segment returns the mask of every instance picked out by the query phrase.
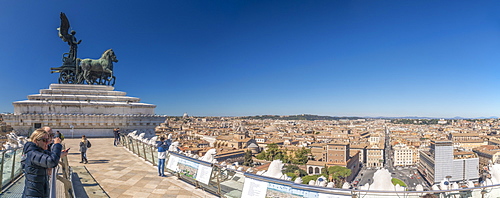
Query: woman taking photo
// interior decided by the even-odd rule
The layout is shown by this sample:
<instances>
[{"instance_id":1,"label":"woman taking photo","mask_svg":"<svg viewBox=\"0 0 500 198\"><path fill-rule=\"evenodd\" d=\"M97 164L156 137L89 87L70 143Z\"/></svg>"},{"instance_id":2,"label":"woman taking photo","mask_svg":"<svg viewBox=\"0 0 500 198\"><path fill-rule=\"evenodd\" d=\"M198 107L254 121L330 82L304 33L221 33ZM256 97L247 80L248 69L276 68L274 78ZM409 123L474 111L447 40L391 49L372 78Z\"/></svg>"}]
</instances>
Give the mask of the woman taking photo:
<instances>
[{"instance_id":1,"label":"woman taking photo","mask_svg":"<svg viewBox=\"0 0 500 198\"><path fill-rule=\"evenodd\" d=\"M25 185L23 193L23 197L49 197L49 177L47 169L57 167L60 157L64 157L68 154L67 150L62 151L61 138L54 138L54 144L50 151L48 146L52 141L48 133L42 129L36 129L30 137L30 141L25 144L23 151L22 167L25 175Z\"/></svg>"}]
</instances>

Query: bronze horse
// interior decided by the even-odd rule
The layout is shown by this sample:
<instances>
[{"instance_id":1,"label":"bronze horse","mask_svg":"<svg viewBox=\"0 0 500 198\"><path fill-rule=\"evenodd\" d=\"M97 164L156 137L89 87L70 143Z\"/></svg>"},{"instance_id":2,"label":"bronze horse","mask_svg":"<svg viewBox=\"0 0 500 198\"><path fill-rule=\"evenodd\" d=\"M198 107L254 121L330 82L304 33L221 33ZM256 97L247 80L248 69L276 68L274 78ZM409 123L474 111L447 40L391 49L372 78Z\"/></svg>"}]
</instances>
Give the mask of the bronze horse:
<instances>
[{"instance_id":1,"label":"bronze horse","mask_svg":"<svg viewBox=\"0 0 500 198\"><path fill-rule=\"evenodd\" d=\"M119 62L113 50L109 49L102 54L101 58L96 60L94 59L76 59L80 64L80 66L83 71L83 77L88 85L95 84L105 85L104 84L110 85L111 80L114 80L115 78L113 75L113 62Z\"/></svg>"}]
</instances>

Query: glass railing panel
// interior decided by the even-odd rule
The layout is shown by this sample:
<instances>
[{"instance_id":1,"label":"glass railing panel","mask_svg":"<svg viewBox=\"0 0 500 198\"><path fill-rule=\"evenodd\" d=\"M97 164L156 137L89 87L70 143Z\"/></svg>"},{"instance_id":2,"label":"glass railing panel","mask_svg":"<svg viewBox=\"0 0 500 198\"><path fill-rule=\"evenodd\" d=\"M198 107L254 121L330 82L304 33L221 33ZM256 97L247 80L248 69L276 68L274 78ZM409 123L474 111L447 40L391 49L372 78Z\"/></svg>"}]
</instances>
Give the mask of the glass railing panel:
<instances>
[{"instance_id":1,"label":"glass railing panel","mask_svg":"<svg viewBox=\"0 0 500 198\"><path fill-rule=\"evenodd\" d=\"M129 137L128 139L129 145L129 150L133 152L135 154L136 154L135 141L134 139Z\"/></svg>"},{"instance_id":2,"label":"glass railing panel","mask_svg":"<svg viewBox=\"0 0 500 198\"><path fill-rule=\"evenodd\" d=\"M232 170L232 169L223 168L220 170L223 170L224 174L223 178L220 183L221 193L223 196L228 197L235 198L242 197L242 191L245 179L244 173L239 171Z\"/></svg>"},{"instance_id":3,"label":"glass railing panel","mask_svg":"<svg viewBox=\"0 0 500 198\"><path fill-rule=\"evenodd\" d=\"M152 155L154 162L153 164L157 166L158 164L158 158L157 149L154 145L152 148L153 148L153 157Z\"/></svg>"},{"instance_id":4,"label":"glass railing panel","mask_svg":"<svg viewBox=\"0 0 500 198\"><path fill-rule=\"evenodd\" d=\"M142 143L141 146L142 144L141 156L143 156L143 158L147 161L149 161L148 158L149 160L148 156L149 150L149 146L146 144Z\"/></svg>"},{"instance_id":5,"label":"glass railing panel","mask_svg":"<svg viewBox=\"0 0 500 198\"><path fill-rule=\"evenodd\" d=\"M135 144L137 145L136 147L137 149L136 154L137 154L143 158L144 158L143 147L144 147L142 142L138 140L135 140Z\"/></svg>"},{"instance_id":6,"label":"glass railing panel","mask_svg":"<svg viewBox=\"0 0 500 198\"><path fill-rule=\"evenodd\" d=\"M145 151L146 160L149 162L154 164L153 157L154 159L153 153L154 151L152 146L150 145L144 145Z\"/></svg>"},{"instance_id":7,"label":"glass railing panel","mask_svg":"<svg viewBox=\"0 0 500 198\"><path fill-rule=\"evenodd\" d=\"M4 186L4 177L3 172L4 172L3 168L4 170L5 158L5 152L4 150L0 150L0 170L2 174L0 174L0 188Z\"/></svg>"},{"instance_id":8,"label":"glass railing panel","mask_svg":"<svg viewBox=\"0 0 500 198\"><path fill-rule=\"evenodd\" d=\"M129 145L130 143L129 147L131 148L129 148L134 154L138 154L136 152L137 149L136 146L136 142L133 138L129 138Z\"/></svg>"},{"instance_id":9,"label":"glass railing panel","mask_svg":"<svg viewBox=\"0 0 500 198\"><path fill-rule=\"evenodd\" d=\"M128 139L127 137L129 136L121 135L120 133L120 142L122 146L128 149Z\"/></svg>"},{"instance_id":10,"label":"glass railing panel","mask_svg":"<svg viewBox=\"0 0 500 198\"><path fill-rule=\"evenodd\" d=\"M142 142L138 141L139 140L134 140L135 148L135 150L136 148L135 153L143 158L144 158L142 154L143 150L142 152Z\"/></svg>"},{"instance_id":11,"label":"glass railing panel","mask_svg":"<svg viewBox=\"0 0 500 198\"><path fill-rule=\"evenodd\" d=\"M13 166L12 168L13 163L13 159L15 154L15 150L5 150L3 154L3 159L2 168L2 186L4 186L10 182L13 178L12 177Z\"/></svg>"},{"instance_id":12,"label":"glass railing panel","mask_svg":"<svg viewBox=\"0 0 500 198\"><path fill-rule=\"evenodd\" d=\"M19 176L22 172L21 163L22 154L23 149L20 148L16 150L15 159L16 162L13 164L15 165L14 170L14 177L15 177Z\"/></svg>"}]
</instances>

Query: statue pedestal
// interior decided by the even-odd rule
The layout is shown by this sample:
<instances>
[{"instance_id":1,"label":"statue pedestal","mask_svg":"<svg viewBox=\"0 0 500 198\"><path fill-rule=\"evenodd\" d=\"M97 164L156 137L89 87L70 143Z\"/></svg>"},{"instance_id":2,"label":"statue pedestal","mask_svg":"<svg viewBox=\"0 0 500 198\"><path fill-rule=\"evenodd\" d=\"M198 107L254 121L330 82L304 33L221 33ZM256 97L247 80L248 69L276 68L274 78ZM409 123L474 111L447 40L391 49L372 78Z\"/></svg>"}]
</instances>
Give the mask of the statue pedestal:
<instances>
[{"instance_id":1,"label":"statue pedestal","mask_svg":"<svg viewBox=\"0 0 500 198\"><path fill-rule=\"evenodd\" d=\"M49 89L42 89L39 94L28 95L28 100L14 102L14 114L10 114L4 115L4 119L7 124L12 126L17 133L22 135L26 135L30 133L35 129L46 125L52 127L54 131L59 130L68 137L85 135L91 137L113 137L113 128L120 128L122 132L130 132L137 129L139 133L145 133L150 136L154 135L154 131L155 127L164 122L166 117L162 116L154 115L154 110L156 106L152 104L140 103L140 99L135 97L126 96L126 92L114 91L114 87L101 85L61 84L51 84ZM72 134L71 130L71 126L75 127Z\"/></svg>"}]
</instances>

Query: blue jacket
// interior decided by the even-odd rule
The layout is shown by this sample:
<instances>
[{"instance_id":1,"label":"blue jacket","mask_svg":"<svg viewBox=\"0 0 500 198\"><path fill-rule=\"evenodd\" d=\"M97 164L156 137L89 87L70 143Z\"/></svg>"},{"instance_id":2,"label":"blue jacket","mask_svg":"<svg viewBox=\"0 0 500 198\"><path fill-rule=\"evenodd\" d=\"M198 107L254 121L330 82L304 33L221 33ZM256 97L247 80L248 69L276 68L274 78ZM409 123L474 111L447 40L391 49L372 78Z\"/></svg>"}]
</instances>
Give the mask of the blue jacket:
<instances>
[{"instance_id":1,"label":"blue jacket","mask_svg":"<svg viewBox=\"0 0 500 198\"><path fill-rule=\"evenodd\" d=\"M157 144L158 152L163 152L168 151L169 148L171 144L171 140L169 139L166 140L162 142L163 141L159 141Z\"/></svg>"},{"instance_id":2,"label":"blue jacket","mask_svg":"<svg viewBox=\"0 0 500 198\"><path fill-rule=\"evenodd\" d=\"M23 197L49 197L49 183L48 179L47 168L53 168L57 166L60 158L62 148L62 144L54 144L51 149L53 152L44 150L31 141L25 144L23 151L24 158L24 162L22 162L23 170L25 177L25 184L23 193Z\"/></svg>"}]
</instances>

